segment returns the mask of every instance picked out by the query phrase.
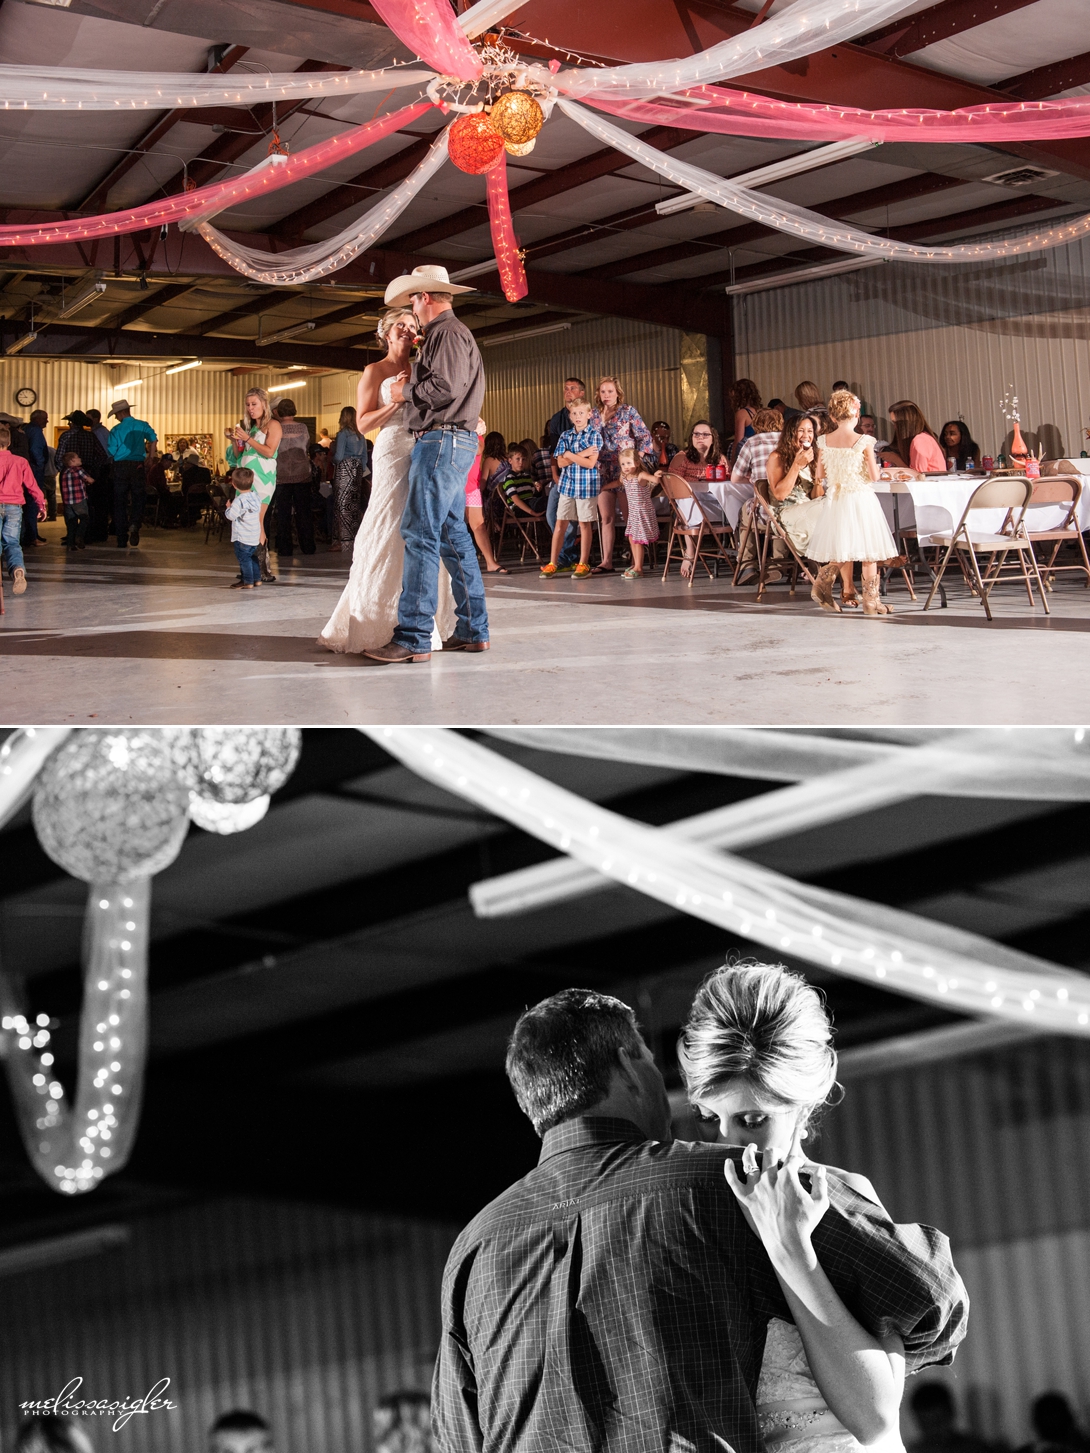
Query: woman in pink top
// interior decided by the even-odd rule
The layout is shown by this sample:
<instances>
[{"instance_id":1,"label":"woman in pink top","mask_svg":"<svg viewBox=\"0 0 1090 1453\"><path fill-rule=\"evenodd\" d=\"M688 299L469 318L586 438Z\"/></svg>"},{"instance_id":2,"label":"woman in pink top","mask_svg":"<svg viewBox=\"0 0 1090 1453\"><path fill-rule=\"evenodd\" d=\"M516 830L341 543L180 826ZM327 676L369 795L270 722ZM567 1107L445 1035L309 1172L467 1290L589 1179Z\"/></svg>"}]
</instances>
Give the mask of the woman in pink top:
<instances>
[{"instance_id":1,"label":"woman in pink top","mask_svg":"<svg viewBox=\"0 0 1090 1453\"><path fill-rule=\"evenodd\" d=\"M0 557L9 570L13 583L13 594L20 595L26 591L26 578L23 554L20 541L25 497L24 490L37 502L37 519L44 520L47 514L46 501L34 477L27 460L10 452L11 434L9 425L0 422Z\"/></svg>"},{"instance_id":2,"label":"woman in pink top","mask_svg":"<svg viewBox=\"0 0 1090 1453\"><path fill-rule=\"evenodd\" d=\"M905 400L890 406L889 415L895 426L895 437L889 450L883 452L883 462L907 466L922 473L947 472L946 457L941 446L919 407L914 402Z\"/></svg>"}]
</instances>

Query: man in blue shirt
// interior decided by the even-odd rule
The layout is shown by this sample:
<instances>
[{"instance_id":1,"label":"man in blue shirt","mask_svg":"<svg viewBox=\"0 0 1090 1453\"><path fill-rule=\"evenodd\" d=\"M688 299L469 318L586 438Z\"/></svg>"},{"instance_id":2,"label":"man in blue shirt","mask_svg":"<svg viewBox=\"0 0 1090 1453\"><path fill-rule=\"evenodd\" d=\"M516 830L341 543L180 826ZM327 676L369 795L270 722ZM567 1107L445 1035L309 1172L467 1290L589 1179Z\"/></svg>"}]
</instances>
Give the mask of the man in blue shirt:
<instances>
[{"instance_id":1,"label":"man in blue shirt","mask_svg":"<svg viewBox=\"0 0 1090 1453\"><path fill-rule=\"evenodd\" d=\"M47 411L39 409L33 412L24 430L28 445L32 472L47 502L48 519L56 519L56 477L51 468L50 452L44 430L49 421Z\"/></svg>"},{"instance_id":2,"label":"man in blue shirt","mask_svg":"<svg viewBox=\"0 0 1090 1453\"><path fill-rule=\"evenodd\" d=\"M145 461L156 457L157 436L147 423L132 417L128 400L122 399L114 402L107 414L118 421L109 433L109 448L114 486L114 517L118 547L137 546L145 506L146 490Z\"/></svg>"},{"instance_id":3,"label":"man in blue shirt","mask_svg":"<svg viewBox=\"0 0 1090 1453\"><path fill-rule=\"evenodd\" d=\"M580 378L568 377L564 384L564 406L551 417L546 425L547 447L554 451L562 434L573 427L570 412L570 405L576 401L585 398L586 385Z\"/></svg>"}]
</instances>

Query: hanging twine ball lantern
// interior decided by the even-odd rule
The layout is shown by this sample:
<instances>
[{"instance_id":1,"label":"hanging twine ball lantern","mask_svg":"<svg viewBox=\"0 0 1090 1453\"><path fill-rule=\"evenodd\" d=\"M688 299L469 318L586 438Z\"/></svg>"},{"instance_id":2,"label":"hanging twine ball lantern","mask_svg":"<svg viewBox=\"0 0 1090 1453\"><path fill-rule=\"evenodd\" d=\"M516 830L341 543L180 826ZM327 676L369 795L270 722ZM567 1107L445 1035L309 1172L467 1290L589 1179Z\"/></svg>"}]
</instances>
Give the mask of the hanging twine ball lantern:
<instances>
[{"instance_id":1,"label":"hanging twine ball lantern","mask_svg":"<svg viewBox=\"0 0 1090 1453\"><path fill-rule=\"evenodd\" d=\"M515 90L501 96L493 103L489 118L492 126L510 146L522 146L536 138L544 123L544 113L538 101L528 92Z\"/></svg>"},{"instance_id":2,"label":"hanging twine ball lantern","mask_svg":"<svg viewBox=\"0 0 1090 1453\"><path fill-rule=\"evenodd\" d=\"M249 829L266 816L270 803L269 795L265 794L245 803L224 803L190 794L189 818L203 830L221 835L227 835Z\"/></svg>"},{"instance_id":3,"label":"hanging twine ball lantern","mask_svg":"<svg viewBox=\"0 0 1090 1453\"><path fill-rule=\"evenodd\" d=\"M506 143L505 149L508 155L515 157L523 157L532 153L536 144L536 138L521 144Z\"/></svg>"},{"instance_id":4,"label":"hanging twine ball lantern","mask_svg":"<svg viewBox=\"0 0 1090 1453\"><path fill-rule=\"evenodd\" d=\"M193 798L215 803L246 804L278 790L289 778L298 760L302 735L298 728L231 728L205 727L176 729L167 733L172 761L178 777Z\"/></svg>"},{"instance_id":5,"label":"hanging twine ball lantern","mask_svg":"<svg viewBox=\"0 0 1090 1453\"><path fill-rule=\"evenodd\" d=\"M504 154L505 139L492 125L488 117L481 112L462 116L451 125L448 134L448 150L451 161L461 170L469 174L483 174L492 168Z\"/></svg>"},{"instance_id":6,"label":"hanging twine ball lantern","mask_svg":"<svg viewBox=\"0 0 1090 1453\"><path fill-rule=\"evenodd\" d=\"M46 854L69 874L88 882L127 882L158 873L176 859L188 830L188 795L174 771L165 734L158 730L126 730L84 729L74 733L46 762L36 784L32 813L37 836Z\"/></svg>"}]
</instances>

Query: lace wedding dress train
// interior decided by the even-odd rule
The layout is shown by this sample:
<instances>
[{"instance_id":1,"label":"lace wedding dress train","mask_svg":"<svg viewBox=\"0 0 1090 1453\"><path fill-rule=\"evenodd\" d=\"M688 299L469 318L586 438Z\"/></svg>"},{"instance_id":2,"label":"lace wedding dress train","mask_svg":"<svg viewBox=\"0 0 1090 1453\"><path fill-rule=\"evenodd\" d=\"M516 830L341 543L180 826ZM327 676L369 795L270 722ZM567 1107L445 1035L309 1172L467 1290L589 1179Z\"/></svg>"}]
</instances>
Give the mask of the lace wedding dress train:
<instances>
[{"instance_id":1,"label":"lace wedding dress train","mask_svg":"<svg viewBox=\"0 0 1090 1453\"><path fill-rule=\"evenodd\" d=\"M355 654L387 644L394 633L402 584L404 544L399 531L409 489L409 463L415 439L404 426L402 410L381 429L373 450L371 498L353 544L353 556L349 579L335 609L317 640L330 651ZM433 650L454 633L456 617L449 575L441 562L439 572L438 606L433 637ZM381 384L380 399L383 405L391 403L392 377Z\"/></svg>"}]
</instances>

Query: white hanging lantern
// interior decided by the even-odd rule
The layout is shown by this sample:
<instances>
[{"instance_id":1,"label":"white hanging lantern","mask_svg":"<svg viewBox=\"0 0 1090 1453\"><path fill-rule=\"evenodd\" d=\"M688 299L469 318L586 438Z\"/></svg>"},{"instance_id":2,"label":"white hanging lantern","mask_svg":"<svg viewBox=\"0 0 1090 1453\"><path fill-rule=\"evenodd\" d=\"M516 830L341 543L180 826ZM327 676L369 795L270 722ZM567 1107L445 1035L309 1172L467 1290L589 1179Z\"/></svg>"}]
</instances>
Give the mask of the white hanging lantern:
<instances>
[{"instance_id":1,"label":"white hanging lantern","mask_svg":"<svg viewBox=\"0 0 1090 1453\"><path fill-rule=\"evenodd\" d=\"M167 735L171 760L180 780L195 797L204 801L232 804L248 803L278 790L289 778L298 760L302 737L299 728L237 728L203 727L170 730Z\"/></svg>"}]
</instances>

